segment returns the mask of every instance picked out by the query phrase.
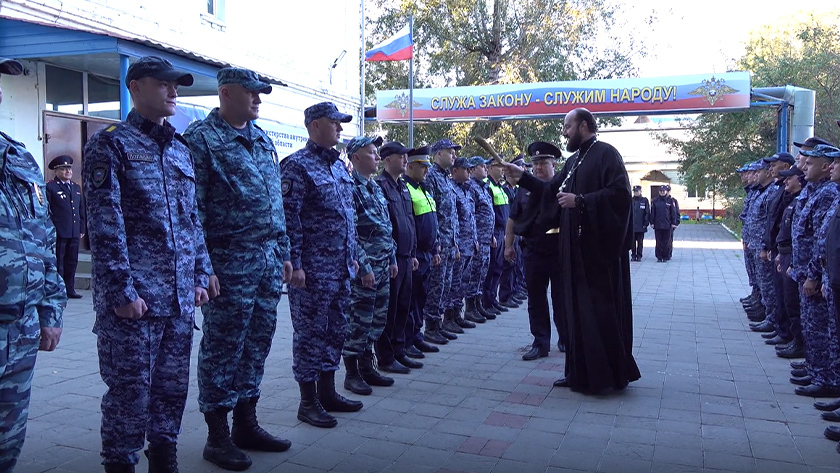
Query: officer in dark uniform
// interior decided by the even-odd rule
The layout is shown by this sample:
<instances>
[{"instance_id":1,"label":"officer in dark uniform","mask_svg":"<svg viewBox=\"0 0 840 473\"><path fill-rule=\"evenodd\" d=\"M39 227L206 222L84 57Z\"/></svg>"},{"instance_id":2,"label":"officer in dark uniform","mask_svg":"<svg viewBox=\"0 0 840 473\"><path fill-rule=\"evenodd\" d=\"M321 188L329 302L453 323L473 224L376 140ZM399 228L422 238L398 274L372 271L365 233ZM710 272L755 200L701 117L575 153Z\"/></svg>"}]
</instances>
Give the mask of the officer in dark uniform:
<instances>
[{"instance_id":1,"label":"officer in dark uniform","mask_svg":"<svg viewBox=\"0 0 840 473\"><path fill-rule=\"evenodd\" d=\"M679 215L672 198L666 194L670 189L670 185L664 185L659 188L659 197L655 198L651 204L651 211L650 222L654 229L656 241L656 256L658 262L665 262L670 258L672 239L672 231L678 224L678 219Z\"/></svg>"},{"instance_id":2,"label":"officer in dark uniform","mask_svg":"<svg viewBox=\"0 0 840 473\"><path fill-rule=\"evenodd\" d=\"M411 306L413 272L417 269L419 262L415 256L417 241L411 195L405 183L400 177L406 170L408 153L413 150L398 142L390 142L382 146L379 151L384 163L384 169L374 180L381 187L387 202L392 229L392 235L395 243L398 272L396 277L391 279L388 312L385 328L375 347L379 369L388 372L406 372L405 367L414 368L421 368L423 364L406 358L424 358L423 353L413 346L405 344L405 330Z\"/></svg>"},{"instance_id":3,"label":"officer in dark uniform","mask_svg":"<svg viewBox=\"0 0 840 473\"><path fill-rule=\"evenodd\" d=\"M647 198L642 196L640 184L633 187L633 197L632 201L633 209L634 243L631 249L631 261L641 261L643 249L644 236L650 223L650 204Z\"/></svg>"},{"instance_id":4,"label":"officer in dark uniform","mask_svg":"<svg viewBox=\"0 0 840 473\"><path fill-rule=\"evenodd\" d=\"M510 245L515 251L515 258L509 259L505 256L503 262L498 295L499 304L503 307L509 309L518 307L524 301L516 295L519 291L520 280L522 276L518 270L522 257L521 251L519 245L519 236L508 232L506 227L505 234L505 243L509 239L511 240ZM507 195L508 201L512 204L518 191L517 187L509 183L503 176L501 186ZM524 156L521 154L510 163L522 167L528 167L524 160ZM505 224L507 228L507 220Z\"/></svg>"},{"instance_id":5,"label":"officer in dark uniform","mask_svg":"<svg viewBox=\"0 0 840 473\"><path fill-rule=\"evenodd\" d=\"M55 171L55 178L47 183L46 187L52 220L57 233L56 249L57 268L65 283L68 298L77 299L83 296L75 292L74 283L78 260L79 243L85 232L85 211L83 203L81 186L72 180L73 173L72 168L73 160L71 156L63 155L53 159L48 166L50 170Z\"/></svg>"},{"instance_id":6,"label":"officer in dark uniform","mask_svg":"<svg viewBox=\"0 0 840 473\"><path fill-rule=\"evenodd\" d=\"M424 184L426 176L431 165L428 146L413 150L408 154L406 170L403 179L411 197L414 216L417 244L415 256L418 261L418 266L412 277L412 299L410 316L405 331L406 346L413 345L422 352L439 352L438 348L428 344L421 330L423 326L423 312L426 302L429 274L431 266L441 264L437 246L438 225L436 204L430 192ZM439 344L446 344L449 340L441 336L429 341Z\"/></svg>"},{"instance_id":7,"label":"officer in dark uniform","mask_svg":"<svg viewBox=\"0 0 840 473\"><path fill-rule=\"evenodd\" d=\"M483 298L482 305L487 311L495 311L494 315L498 315L502 312L506 312L508 308L500 305L497 299L501 280L504 262L504 236L505 228L510 211L510 198L501 185L503 169L501 164L494 162L489 167L488 177L484 180L488 185L492 199L495 218L493 237L498 243L496 247L492 248L487 276L484 282L482 293Z\"/></svg>"},{"instance_id":8,"label":"officer in dark uniform","mask_svg":"<svg viewBox=\"0 0 840 473\"><path fill-rule=\"evenodd\" d=\"M801 327L801 314L798 283L787 274L791 265L792 253L792 222L798 206L798 197L805 183L803 170L795 166L790 169L779 172L779 176L783 178L787 204L783 210L778 232L774 245L776 255L774 259L776 270L781 277L782 286L779 298L784 307L779 312L777 331L780 336L790 339L788 343L776 345L776 355L785 358L804 358L804 344Z\"/></svg>"},{"instance_id":9,"label":"officer in dark uniform","mask_svg":"<svg viewBox=\"0 0 840 473\"><path fill-rule=\"evenodd\" d=\"M559 335L558 347L562 352L565 348L566 340L565 322L561 318L561 267L555 263L559 260L559 228L537 229L534 224L538 210L537 206L528 206L530 191L520 188L511 205L509 224L507 229L520 236L523 257L530 329L534 339L531 350L522 356L522 360L529 361L548 356L551 343L551 319L548 301L548 291L550 286L553 319ZM556 161L561 155L559 148L547 142L534 142L528 146L527 150L533 164L534 176L546 182L550 181L554 175ZM515 250L506 244L505 257L511 259L515 257Z\"/></svg>"}]
</instances>

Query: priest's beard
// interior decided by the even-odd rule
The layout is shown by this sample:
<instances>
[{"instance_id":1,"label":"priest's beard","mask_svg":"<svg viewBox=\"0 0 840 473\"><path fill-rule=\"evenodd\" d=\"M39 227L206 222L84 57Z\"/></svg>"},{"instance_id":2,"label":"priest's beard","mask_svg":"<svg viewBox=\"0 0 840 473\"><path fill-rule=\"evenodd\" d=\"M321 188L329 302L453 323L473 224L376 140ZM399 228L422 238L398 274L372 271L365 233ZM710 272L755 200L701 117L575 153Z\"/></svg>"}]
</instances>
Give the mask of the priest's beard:
<instances>
[{"instance_id":1,"label":"priest's beard","mask_svg":"<svg viewBox=\"0 0 840 473\"><path fill-rule=\"evenodd\" d=\"M581 137L578 135L569 136L566 147L566 150L570 152L574 152L578 151L582 143Z\"/></svg>"}]
</instances>

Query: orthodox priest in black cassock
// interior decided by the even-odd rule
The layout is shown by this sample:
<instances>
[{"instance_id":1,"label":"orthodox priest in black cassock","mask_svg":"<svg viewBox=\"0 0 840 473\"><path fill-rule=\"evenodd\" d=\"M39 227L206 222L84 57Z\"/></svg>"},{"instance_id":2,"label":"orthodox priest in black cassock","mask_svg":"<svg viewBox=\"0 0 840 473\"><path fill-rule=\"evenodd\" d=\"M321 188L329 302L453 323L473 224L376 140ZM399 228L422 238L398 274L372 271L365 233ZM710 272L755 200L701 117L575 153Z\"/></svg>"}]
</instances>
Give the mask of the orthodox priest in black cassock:
<instances>
[{"instance_id":1,"label":"orthodox priest in black cassock","mask_svg":"<svg viewBox=\"0 0 840 473\"><path fill-rule=\"evenodd\" d=\"M532 192L525 219L535 235L560 226L560 258L558 262L562 269L563 318L567 321L568 344L566 354L565 377L555 382L555 386L569 387L575 391L592 394L611 388L619 390L641 377L632 353L633 332L629 253L633 238L631 195L629 181L621 154L609 144L597 141L595 120L586 109L577 109L567 115L563 133L569 140L568 151L577 151L550 182L544 182L526 173L522 174L519 185ZM506 164L506 172L516 176L521 168Z\"/></svg>"}]
</instances>

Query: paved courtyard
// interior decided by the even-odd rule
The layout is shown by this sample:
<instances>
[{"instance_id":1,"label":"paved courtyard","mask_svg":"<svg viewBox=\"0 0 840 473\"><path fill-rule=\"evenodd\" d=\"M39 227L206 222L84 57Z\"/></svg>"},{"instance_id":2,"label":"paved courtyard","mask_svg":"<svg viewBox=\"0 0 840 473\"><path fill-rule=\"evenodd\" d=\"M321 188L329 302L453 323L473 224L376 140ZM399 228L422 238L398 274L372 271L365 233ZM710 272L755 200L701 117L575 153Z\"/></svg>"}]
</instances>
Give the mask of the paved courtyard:
<instances>
[{"instance_id":1,"label":"paved courtyard","mask_svg":"<svg viewBox=\"0 0 840 473\"><path fill-rule=\"evenodd\" d=\"M258 415L267 430L293 440L292 450L284 453L252 453L252 472L345 472L444 473L601 471L606 472L840 472L840 456L821 433L827 424L811 406L813 399L794 395L787 360L780 359L749 326L738 300L748 289L738 241L718 225L684 225L677 229L673 261L658 264L653 256L653 240L646 241L646 257L633 265L635 355L643 377L621 393L589 397L551 386L563 369L564 357L555 351L541 361L525 362L520 359L531 340L524 306L476 328L423 360L426 366L407 375L397 375L394 387L376 388L372 396L347 396L365 401L362 412L337 415L340 424L334 429L318 429L296 420L298 389L291 372L291 326L286 298L279 305L278 327L267 368ZM54 353L41 353L36 369L27 440L16 472L99 472L99 400L105 389L98 372L90 292L84 291L85 299L69 301L61 344ZM195 361L200 333L196 332L189 400L178 447L181 473L222 471L202 459L206 430L196 399ZM144 457L137 472L147 471ZM340 391L343 373L336 375Z\"/></svg>"}]
</instances>

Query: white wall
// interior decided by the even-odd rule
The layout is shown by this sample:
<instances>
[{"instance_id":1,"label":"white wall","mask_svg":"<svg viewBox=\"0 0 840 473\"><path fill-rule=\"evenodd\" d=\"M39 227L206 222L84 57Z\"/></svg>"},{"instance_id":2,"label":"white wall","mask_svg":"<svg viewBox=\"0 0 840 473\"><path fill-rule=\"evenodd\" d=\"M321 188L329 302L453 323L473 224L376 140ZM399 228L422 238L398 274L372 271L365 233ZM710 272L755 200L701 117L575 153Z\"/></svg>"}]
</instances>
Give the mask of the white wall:
<instances>
[{"instance_id":1,"label":"white wall","mask_svg":"<svg viewBox=\"0 0 840 473\"><path fill-rule=\"evenodd\" d=\"M42 115L40 106L39 87L39 77L43 78L43 69L39 75L37 63L22 61L27 71L27 75L15 76L4 75L0 76L0 87L3 93L3 99L0 105L0 129L16 140L24 143L29 151L41 167L43 162L43 142L41 137L42 123Z\"/></svg>"}]
</instances>

